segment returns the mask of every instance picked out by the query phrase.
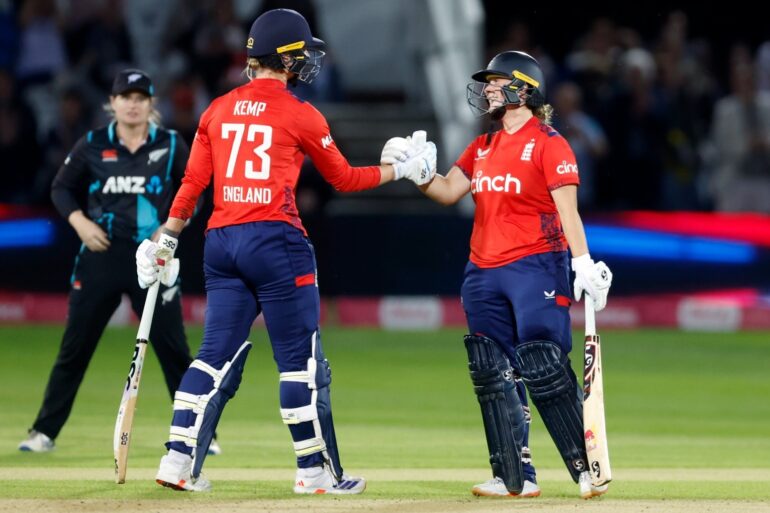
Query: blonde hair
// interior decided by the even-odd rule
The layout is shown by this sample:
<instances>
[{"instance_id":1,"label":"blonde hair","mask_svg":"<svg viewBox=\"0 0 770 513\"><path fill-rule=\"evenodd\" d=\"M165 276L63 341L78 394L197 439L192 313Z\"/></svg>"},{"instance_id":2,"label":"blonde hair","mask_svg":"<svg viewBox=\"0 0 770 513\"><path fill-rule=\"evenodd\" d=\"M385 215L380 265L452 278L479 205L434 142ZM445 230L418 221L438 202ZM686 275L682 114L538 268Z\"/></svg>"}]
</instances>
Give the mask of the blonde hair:
<instances>
[{"instance_id":1,"label":"blonde hair","mask_svg":"<svg viewBox=\"0 0 770 513\"><path fill-rule=\"evenodd\" d=\"M553 107L549 104L545 104L543 105L532 109L533 115L539 119L543 123L547 125L551 125L554 112Z\"/></svg>"},{"instance_id":2,"label":"blonde hair","mask_svg":"<svg viewBox=\"0 0 770 513\"><path fill-rule=\"evenodd\" d=\"M249 80L253 80L256 76L257 71L260 66L258 59L255 57L248 57L246 67L244 68L243 73Z\"/></svg>"},{"instance_id":3,"label":"blonde hair","mask_svg":"<svg viewBox=\"0 0 770 513\"><path fill-rule=\"evenodd\" d=\"M152 108L149 117L149 121L157 125L161 125L162 116L155 106L156 104L156 97L150 97ZM115 113L109 102L105 102L107 103L102 104L102 109L108 116L111 120L115 121Z\"/></svg>"}]
</instances>

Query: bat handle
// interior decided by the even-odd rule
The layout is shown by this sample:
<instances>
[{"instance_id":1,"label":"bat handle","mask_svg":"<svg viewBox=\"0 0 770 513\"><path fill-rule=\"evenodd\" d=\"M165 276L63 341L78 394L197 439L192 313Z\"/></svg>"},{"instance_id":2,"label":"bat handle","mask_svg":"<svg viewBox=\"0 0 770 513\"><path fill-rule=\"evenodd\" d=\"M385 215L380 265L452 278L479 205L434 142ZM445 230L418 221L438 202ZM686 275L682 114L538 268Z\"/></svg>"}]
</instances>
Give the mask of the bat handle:
<instances>
[{"instance_id":1,"label":"bat handle","mask_svg":"<svg viewBox=\"0 0 770 513\"><path fill-rule=\"evenodd\" d=\"M596 334L595 309L594 308L593 299L586 295L584 298L585 312L585 336L595 336Z\"/></svg>"},{"instance_id":2,"label":"bat handle","mask_svg":"<svg viewBox=\"0 0 770 513\"><path fill-rule=\"evenodd\" d=\"M138 330L137 339L140 340L148 340L150 330L152 323L154 311L160 284L160 280L158 279L152 284L148 290Z\"/></svg>"}]
</instances>

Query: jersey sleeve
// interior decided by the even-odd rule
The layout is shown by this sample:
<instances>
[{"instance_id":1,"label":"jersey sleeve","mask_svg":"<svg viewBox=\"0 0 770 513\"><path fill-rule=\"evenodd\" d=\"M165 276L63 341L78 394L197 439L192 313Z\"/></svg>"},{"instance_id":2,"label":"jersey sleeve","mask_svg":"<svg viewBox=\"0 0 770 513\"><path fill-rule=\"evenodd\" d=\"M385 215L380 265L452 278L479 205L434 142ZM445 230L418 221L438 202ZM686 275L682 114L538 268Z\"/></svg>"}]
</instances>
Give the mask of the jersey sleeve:
<instances>
[{"instance_id":1,"label":"jersey sleeve","mask_svg":"<svg viewBox=\"0 0 770 513\"><path fill-rule=\"evenodd\" d=\"M541 163L547 186L549 191L559 188L566 185L580 185L578 168L575 156L571 148L565 138L557 134L547 137L541 153Z\"/></svg>"},{"instance_id":2,"label":"jersey sleeve","mask_svg":"<svg viewBox=\"0 0 770 513\"><path fill-rule=\"evenodd\" d=\"M209 184L213 173L213 165L210 140L208 135L209 109L202 116L189 155L180 188L177 192L168 216L186 220L194 215L198 199Z\"/></svg>"},{"instance_id":3,"label":"jersey sleeve","mask_svg":"<svg viewBox=\"0 0 770 513\"><path fill-rule=\"evenodd\" d=\"M331 136L327 121L320 112L306 103L303 115L299 120L298 133L302 149L311 159L323 178L339 191L348 192L370 189L378 186L381 179L380 166L352 167L338 149Z\"/></svg>"},{"instance_id":4,"label":"jersey sleeve","mask_svg":"<svg viewBox=\"0 0 770 513\"><path fill-rule=\"evenodd\" d=\"M88 174L88 165L86 155L88 144L87 139L84 135L75 145L58 171L52 183L51 198L54 205L61 216L67 219L72 212L83 209L76 199L82 195L82 188L86 185Z\"/></svg>"},{"instance_id":5,"label":"jersey sleeve","mask_svg":"<svg viewBox=\"0 0 770 513\"><path fill-rule=\"evenodd\" d=\"M461 169L464 174L468 179L472 179L474 157L478 148L480 147L480 139L476 138L469 144L454 164Z\"/></svg>"}]
</instances>

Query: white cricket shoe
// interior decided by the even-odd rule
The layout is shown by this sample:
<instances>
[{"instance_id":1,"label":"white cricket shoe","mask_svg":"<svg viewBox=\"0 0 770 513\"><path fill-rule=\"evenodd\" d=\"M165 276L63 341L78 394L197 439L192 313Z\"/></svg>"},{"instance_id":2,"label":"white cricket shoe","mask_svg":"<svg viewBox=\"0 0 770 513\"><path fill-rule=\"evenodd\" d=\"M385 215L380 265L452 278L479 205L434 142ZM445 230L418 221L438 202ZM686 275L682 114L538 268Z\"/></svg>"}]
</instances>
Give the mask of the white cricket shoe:
<instances>
[{"instance_id":1,"label":"white cricket shoe","mask_svg":"<svg viewBox=\"0 0 770 513\"><path fill-rule=\"evenodd\" d=\"M521 498L532 498L540 496L541 490L537 484L529 480L524 481L521 493L517 494L509 492L506 487L501 477L494 477L493 479L474 486L471 490L472 494L478 496L512 497Z\"/></svg>"},{"instance_id":2,"label":"white cricket shoe","mask_svg":"<svg viewBox=\"0 0 770 513\"><path fill-rule=\"evenodd\" d=\"M49 452L55 449L55 443L51 438L44 434L35 430L30 430L28 438L19 444L18 449L25 452L36 452L38 453Z\"/></svg>"},{"instance_id":3,"label":"white cricket shoe","mask_svg":"<svg viewBox=\"0 0 770 513\"><path fill-rule=\"evenodd\" d=\"M216 439L212 439L212 440L207 451L207 455L220 455L222 454L222 450Z\"/></svg>"},{"instance_id":4,"label":"white cricket shoe","mask_svg":"<svg viewBox=\"0 0 770 513\"><path fill-rule=\"evenodd\" d=\"M172 450L170 450L168 454L162 457L156 478L156 482L162 486L171 488L180 491L207 492L211 490L211 483L201 475L198 479L193 479L191 475L192 459L189 455Z\"/></svg>"},{"instance_id":5,"label":"white cricket shoe","mask_svg":"<svg viewBox=\"0 0 770 513\"><path fill-rule=\"evenodd\" d=\"M293 489L296 494L360 494L366 489L366 482L364 478L358 477L353 477L343 474L342 479L338 482L334 477L328 466L325 464L322 466L297 469L295 484Z\"/></svg>"},{"instance_id":6,"label":"white cricket shoe","mask_svg":"<svg viewBox=\"0 0 770 513\"><path fill-rule=\"evenodd\" d=\"M591 472L585 471L580 474L579 478L580 496L584 499L590 499L602 495L608 491L608 484L597 486L593 485L590 473Z\"/></svg>"}]
</instances>

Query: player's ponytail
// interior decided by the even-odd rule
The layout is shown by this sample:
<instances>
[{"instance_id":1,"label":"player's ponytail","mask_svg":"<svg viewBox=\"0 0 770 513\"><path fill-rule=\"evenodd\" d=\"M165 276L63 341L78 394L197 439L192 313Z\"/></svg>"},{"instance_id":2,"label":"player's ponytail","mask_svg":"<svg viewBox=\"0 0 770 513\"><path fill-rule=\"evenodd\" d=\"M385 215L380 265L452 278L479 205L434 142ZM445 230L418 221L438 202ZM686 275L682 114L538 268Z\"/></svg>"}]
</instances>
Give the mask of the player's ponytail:
<instances>
[{"instance_id":1,"label":"player's ponytail","mask_svg":"<svg viewBox=\"0 0 770 513\"><path fill-rule=\"evenodd\" d=\"M285 71L286 67L282 60L281 56L277 54L273 54L269 55L256 57L248 57L246 66L243 73L250 79L256 78L257 70L261 68L274 70L275 71Z\"/></svg>"},{"instance_id":2,"label":"player's ponytail","mask_svg":"<svg viewBox=\"0 0 770 513\"><path fill-rule=\"evenodd\" d=\"M242 73L247 76L249 80L253 80L256 76L257 71L260 66L257 58L253 57L249 57L247 60L247 64Z\"/></svg>"},{"instance_id":3,"label":"player's ponytail","mask_svg":"<svg viewBox=\"0 0 770 513\"><path fill-rule=\"evenodd\" d=\"M545 104L533 109L532 110L534 116L538 118L541 122L547 125L551 125L554 111L553 107L549 104Z\"/></svg>"}]
</instances>

